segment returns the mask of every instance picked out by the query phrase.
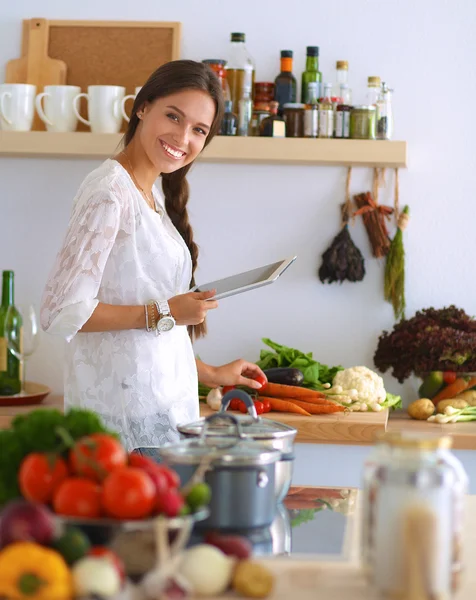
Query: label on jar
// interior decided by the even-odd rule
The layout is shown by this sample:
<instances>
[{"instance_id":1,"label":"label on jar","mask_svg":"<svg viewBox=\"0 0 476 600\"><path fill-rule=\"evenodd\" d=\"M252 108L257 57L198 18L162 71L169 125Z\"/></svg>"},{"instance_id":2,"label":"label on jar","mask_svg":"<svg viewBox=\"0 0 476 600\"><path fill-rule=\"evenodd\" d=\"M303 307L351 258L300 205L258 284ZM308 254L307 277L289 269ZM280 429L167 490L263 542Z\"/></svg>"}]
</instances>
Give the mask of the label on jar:
<instances>
[{"instance_id":1,"label":"label on jar","mask_svg":"<svg viewBox=\"0 0 476 600\"><path fill-rule=\"evenodd\" d=\"M350 111L336 111L336 138L350 138Z\"/></svg>"},{"instance_id":2,"label":"label on jar","mask_svg":"<svg viewBox=\"0 0 476 600\"><path fill-rule=\"evenodd\" d=\"M7 342L6 338L2 337L0 337L0 372L4 372L7 371Z\"/></svg>"},{"instance_id":3,"label":"label on jar","mask_svg":"<svg viewBox=\"0 0 476 600\"><path fill-rule=\"evenodd\" d=\"M332 109L330 110L319 110L319 137L326 138L332 138L333 134L333 119L334 113Z\"/></svg>"},{"instance_id":4,"label":"label on jar","mask_svg":"<svg viewBox=\"0 0 476 600\"><path fill-rule=\"evenodd\" d=\"M304 137L308 137L317 138L319 133L318 126L318 112L317 108L313 109L305 109L304 114L303 131Z\"/></svg>"}]
</instances>

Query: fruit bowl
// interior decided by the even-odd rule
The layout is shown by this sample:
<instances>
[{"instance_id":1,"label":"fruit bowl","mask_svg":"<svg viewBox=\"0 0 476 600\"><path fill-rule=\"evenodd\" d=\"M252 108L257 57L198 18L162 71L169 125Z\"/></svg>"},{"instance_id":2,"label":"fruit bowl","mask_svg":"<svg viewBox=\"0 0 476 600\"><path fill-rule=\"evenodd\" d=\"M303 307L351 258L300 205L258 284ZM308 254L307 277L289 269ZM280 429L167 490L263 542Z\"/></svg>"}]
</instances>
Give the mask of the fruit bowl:
<instances>
[{"instance_id":1,"label":"fruit bowl","mask_svg":"<svg viewBox=\"0 0 476 600\"><path fill-rule=\"evenodd\" d=\"M156 526L157 518L125 521L104 518L90 519L53 515L59 535L66 527L74 527L80 529L88 538L91 544L95 546L106 546L115 552L123 561L127 575L133 580L138 580L147 572L153 568L156 562ZM188 515L171 518L164 518L168 532L169 544L173 543L180 531L184 528L192 529L196 522L205 520L209 515L209 508L203 508Z\"/></svg>"}]
</instances>

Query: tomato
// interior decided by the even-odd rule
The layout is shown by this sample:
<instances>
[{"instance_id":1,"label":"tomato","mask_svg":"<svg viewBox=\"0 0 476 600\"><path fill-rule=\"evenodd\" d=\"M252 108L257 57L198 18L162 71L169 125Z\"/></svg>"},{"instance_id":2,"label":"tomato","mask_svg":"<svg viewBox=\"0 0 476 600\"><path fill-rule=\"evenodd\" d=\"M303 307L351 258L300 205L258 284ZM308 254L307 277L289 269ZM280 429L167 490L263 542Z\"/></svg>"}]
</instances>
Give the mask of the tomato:
<instances>
[{"instance_id":1,"label":"tomato","mask_svg":"<svg viewBox=\"0 0 476 600\"><path fill-rule=\"evenodd\" d=\"M173 517L177 516L185 505L185 501L177 489L171 489L165 494L164 494L157 499L156 507L159 514L164 514L169 517Z\"/></svg>"},{"instance_id":2,"label":"tomato","mask_svg":"<svg viewBox=\"0 0 476 600\"><path fill-rule=\"evenodd\" d=\"M120 557L114 552L108 548L103 546L93 546L88 552L88 556L103 558L109 561L115 568L121 580L121 582L125 582L126 576L124 563Z\"/></svg>"},{"instance_id":3,"label":"tomato","mask_svg":"<svg viewBox=\"0 0 476 600\"><path fill-rule=\"evenodd\" d=\"M447 371L443 372L443 379L444 383L448 385L453 384L456 380L457 376L456 372L450 371Z\"/></svg>"},{"instance_id":4,"label":"tomato","mask_svg":"<svg viewBox=\"0 0 476 600\"><path fill-rule=\"evenodd\" d=\"M170 468L162 464L157 464L156 469L162 473L163 473L167 481L169 488L180 488L180 478L177 472Z\"/></svg>"},{"instance_id":5,"label":"tomato","mask_svg":"<svg viewBox=\"0 0 476 600\"><path fill-rule=\"evenodd\" d=\"M22 495L28 500L46 504L50 503L56 490L62 481L68 477L68 471L66 463L62 458L56 456L39 453L31 453L24 458L21 464L19 472L19 485Z\"/></svg>"},{"instance_id":6,"label":"tomato","mask_svg":"<svg viewBox=\"0 0 476 600\"><path fill-rule=\"evenodd\" d=\"M131 453L129 456L129 466L136 467L141 469L148 473L151 477L159 494L169 488L176 488L180 486L180 479L178 475L175 471L160 463L158 463L152 459L141 455L137 453Z\"/></svg>"},{"instance_id":7,"label":"tomato","mask_svg":"<svg viewBox=\"0 0 476 600\"><path fill-rule=\"evenodd\" d=\"M232 410L238 411L240 406L240 404L242 401L238 398L233 398L230 403L229 408Z\"/></svg>"},{"instance_id":8,"label":"tomato","mask_svg":"<svg viewBox=\"0 0 476 600\"><path fill-rule=\"evenodd\" d=\"M239 407L239 411L244 414L246 414L248 411L248 409L246 405L243 401L240 400L239 403L240 401Z\"/></svg>"},{"instance_id":9,"label":"tomato","mask_svg":"<svg viewBox=\"0 0 476 600\"><path fill-rule=\"evenodd\" d=\"M264 409L264 413L267 413L271 411L271 408L270 401L266 399L261 399L263 400L260 400L263 405Z\"/></svg>"},{"instance_id":10,"label":"tomato","mask_svg":"<svg viewBox=\"0 0 476 600\"><path fill-rule=\"evenodd\" d=\"M222 390L222 394L224 395L230 391L235 389L235 386L224 386Z\"/></svg>"},{"instance_id":11,"label":"tomato","mask_svg":"<svg viewBox=\"0 0 476 600\"><path fill-rule=\"evenodd\" d=\"M109 435L101 433L96 433L82 438L75 444L70 452L70 464L74 473L97 481L101 481L111 472L116 468L125 466L127 461L127 455L125 450L117 439Z\"/></svg>"},{"instance_id":12,"label":"tomato","mask_svg":"<svg viewBox=\"0 0 476 600\"><path fill-rule=\"evenodd\" d=\"M253 379L261 385L261 387L265 386L267 383L265 376L261 375L256 375Z\"/></svg>"},{"instance_id":13,"label":"tomato","mask_svg":"<svg viewBox=\"0 0 476 600\"><path fill-rule=\"evenodd\" d=\"M151 458L143 455L136 452L131 452L128 457L128 465L133 467L145 469L156 466L158 464Z\"/></svg>"},{"instance_id":14,"label":"tomato","mask_svg":"<svg viewBox=\"0 0 476 600\"><path fill-rule=\"evenodd\" d=\"M153 509L156 501L156 494L155 487L151 479L143 470L133 467L121 467L111 472L106 478L103 483L102 496L102 505L109 516L121 519L140 519L149 516Z\"/></svg>"},{"instance_id":15,"label":"tomato","mask_svg":"<svg viewBox=\"0 0 476 600\"><path fill-rule=\"evenodd\" d=\"M56 513L60 515L90 518L98 518L101 514L101 489L99 485L91 480L77 477L69 477L62 482L54 494L53 499L53 506Z\"/></svg>"},{"instance_id":16,"label":"tomato","mask_svg":"<svg viewBox=\"0 0 476 600\"><path fill-rule=\"evenodd\" d=\"M259 415L264 413L264 404L260 401L254 401L254 405L257 413Z\"/></svg>"}]
</instances>

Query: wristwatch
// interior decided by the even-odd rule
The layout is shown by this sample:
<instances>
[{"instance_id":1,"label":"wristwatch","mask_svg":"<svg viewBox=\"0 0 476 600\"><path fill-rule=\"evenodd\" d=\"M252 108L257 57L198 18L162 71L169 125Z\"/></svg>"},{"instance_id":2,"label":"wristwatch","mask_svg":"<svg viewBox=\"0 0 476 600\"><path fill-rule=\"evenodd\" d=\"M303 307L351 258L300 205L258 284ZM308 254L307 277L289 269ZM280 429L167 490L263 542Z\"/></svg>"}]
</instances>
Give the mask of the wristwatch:
<instances>
[{"instance_id":1,"label":"wristwatch","mask_svg":"<svg viewBox=\"0 0 476 600\"><path fill-rule=\"evenodd\" d=\"M171 314L169 305L167 301L165 300L156 302L159 315L157 325L157 330L160 334L171 330L176 324L175 320Z\"/></svg>"}]
</instances>

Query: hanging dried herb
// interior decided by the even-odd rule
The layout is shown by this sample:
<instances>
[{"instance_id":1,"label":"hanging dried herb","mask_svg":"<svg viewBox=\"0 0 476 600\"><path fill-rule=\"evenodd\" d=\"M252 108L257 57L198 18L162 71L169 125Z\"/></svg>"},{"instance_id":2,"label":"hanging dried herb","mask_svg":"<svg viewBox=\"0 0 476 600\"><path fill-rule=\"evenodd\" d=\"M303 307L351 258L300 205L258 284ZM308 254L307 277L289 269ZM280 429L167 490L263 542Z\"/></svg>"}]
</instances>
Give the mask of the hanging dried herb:
<instances>
[{"instance_id":1,"label":"hanging dried herb","mask_svg":"<svg viewBox=\"0 0 476 600\"><path fill-rule=\"evenodd\" d=\"M369 238L371 244L374 257L379 258L386 256L390 247L390 240L385 221L393 212L393 208L378 204L378 188L383 175L383 170L374 169L373 193L368 192L353 196L358 209L353 216L362 216Z\"/></svg>"},{"instance_id":2,"label":"hanging dried herb","mask_svg":"<svg viewBox=\"0 0 476 600\"><path fill-rule=\"evenodd\" d=\"M324 283L342 282L346 280L353 282L361 281L364 277L365 273L364 259L360 251L355 245L351 238L348 223L351 212L350 199L350 186L351 168L350 166L347 173L346 188L346 202L341 206L342 218L342 227L340 232L336 235L328 249L322 254L322 263L318 271L319 279Z\"/></svg>"},{"instance_id":3,"label":"hanging dried herb","mask_svg":"<svg viewBox=\"0 0 476 600\"><path fill-rule=\"evenodd\" d=\"M386 262L384 286L384 298L393 305L395 319L398 320L405 318L405 309L406 305L405 294L405 253L403 243L403 232L408 224L409 218L409 207L406 205L401 213L399 209L399 197L398 169L395 170L395 206L394 210L397 226L397 231L391 243Z\"/></svg>"}]
</instances>

